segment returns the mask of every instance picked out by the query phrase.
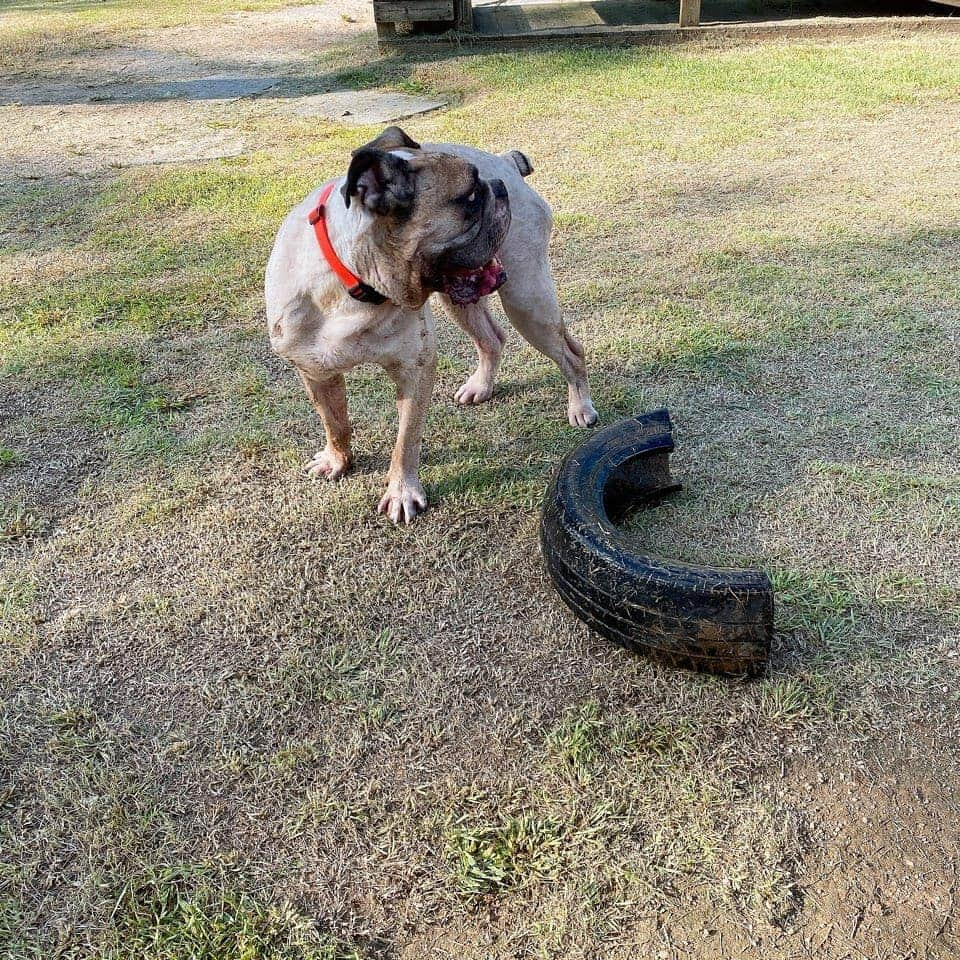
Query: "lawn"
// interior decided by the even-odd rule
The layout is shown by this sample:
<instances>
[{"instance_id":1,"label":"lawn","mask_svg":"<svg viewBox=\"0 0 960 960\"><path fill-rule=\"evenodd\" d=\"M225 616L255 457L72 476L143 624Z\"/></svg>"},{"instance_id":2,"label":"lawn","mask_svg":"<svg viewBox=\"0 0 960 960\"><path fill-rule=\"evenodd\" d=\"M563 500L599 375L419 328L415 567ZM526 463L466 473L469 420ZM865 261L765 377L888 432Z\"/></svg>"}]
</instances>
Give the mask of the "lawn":
<instances>
[{"instance_id":1,"label":"lawn","mask_svg":"<svg viewBox=\"0 0 960 960\"><path fill-rule=\"evenodd\" d=\"M343 960L347 958L918 957L958 956L960 660L960 35L886 35L832 42L376 57L369 21L350 15L314 49L285 53L288 21L315 8L221 1L138 3L0 3L2 82L47 84L36 103L1 102L6 141L0 153L0 956L116 960ZM460 410L451 396L472 368L473 348L451 322L439 319L440 367L421 473L432 509L407 530L375 516L396 423L389 385L377 368L347 378L358 467L339 484L311 483L302 472L321 435L295 374L267 349L262 274L279 220L310 188L344 170L349 151L378 132L297 115L297 99L335 85L431 92L451 98L452 108L404 124L414 137L524 150L556 215L552 258L567 322L584 343L601 421L667 404L676 425L681 496L633 521L644 543L675 557L767 569L777 589L777 630L769 673L754 682L720 680L656 666L602 642L562 608L540 563L538 503L555 461L582 437L568 426L559 373L511 332L494 401ZM58 83L89 84L116 55L279 79L260 97L211 105L187 100L81 104ZM118 165L101 135L121 120L159 137L170 127L243 140L233 157ZM263 25L237 40L233 23Z\"/></svg>"}]
</instances>

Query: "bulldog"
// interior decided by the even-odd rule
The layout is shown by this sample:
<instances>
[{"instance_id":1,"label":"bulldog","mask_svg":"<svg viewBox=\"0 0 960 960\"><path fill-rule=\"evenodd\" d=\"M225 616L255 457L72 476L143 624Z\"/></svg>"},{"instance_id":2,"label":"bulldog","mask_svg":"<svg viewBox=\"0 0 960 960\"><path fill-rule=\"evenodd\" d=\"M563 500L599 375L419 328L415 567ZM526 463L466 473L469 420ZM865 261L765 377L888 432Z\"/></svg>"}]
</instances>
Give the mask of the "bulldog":
<instances>
[{"instance_id":1,"label":"bulldog","mask_svg":"<svg viewBox=\"0 0 960 960\"><path fill-rule=\"evenodd\" d=\"M567 415L571 425L588 428L598 420L588 388L583 348L565 328L546 253L553 219L549 205L525 181L533 166L519 150L495 155L471 147L449 144L417 144L398 127L390 127L374 140L354 151L347 174L315 190L291 211L281 226L266 269L265 293L268 330L272 349L295 367L324 428L326 444L305 467L311 476L336 481L350 468L352 457L344 372L361 363L379 363L396 385L399 429L379 510L396 523L410 523L428 504L418 474L424 424L435 381L436 361L435 326L428 300L435 293L452 319L475 341L478 368L455 393L456 402L470 406L490 399L505 337L490 308L489 297L496 291L508 320L530 344L556 363L568 385Z\"/></svg>"}]
</instances>

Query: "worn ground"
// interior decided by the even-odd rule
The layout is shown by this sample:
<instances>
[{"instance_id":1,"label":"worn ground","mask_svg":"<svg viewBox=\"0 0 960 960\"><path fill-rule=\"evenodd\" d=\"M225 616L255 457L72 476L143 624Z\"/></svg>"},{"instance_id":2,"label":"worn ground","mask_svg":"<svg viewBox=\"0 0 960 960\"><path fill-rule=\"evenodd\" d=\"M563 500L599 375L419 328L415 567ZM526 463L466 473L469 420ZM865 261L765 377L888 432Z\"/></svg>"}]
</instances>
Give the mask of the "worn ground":
<instances>
[{"instance_id":1,"label":"worn ground","mask_svg":"<svg viewBox=\"0 0 960 960\"><path fill-rule=\"evenodd\" d=\"M839 43L534 52L377 60L365 4L159 3L65 3L0 2L0 121L0 666L3 688L0 806L0 954L14 958L622 958L953 958L959 954L960 594L960 37L884 36ZM560 606L541 568L536 507L553 462L573 444L557 372L512 335L495 401L463 411L450 398L471 367L471 347L445 322L423 474L434 507L412 528L399 531L374 515L395 424L387 386L375 369L350 378L360 465L338 485L311 484L301 471L320 433L293 374L266 351L260 285L273 233L285 211L371 133L296 114L298 98L347 85L444 95L454 107L410 124L411 134L525 149L558 216L552 253L567 319L586 345L603 420L667 403L675 418L683 495L637 521L644 543L685 558L763 565L778 586L778 630L769 674L746 684L661 669L592 637ZM209 77L268 81L257 96L205 99Z\"/></svg>"}]
</instances>

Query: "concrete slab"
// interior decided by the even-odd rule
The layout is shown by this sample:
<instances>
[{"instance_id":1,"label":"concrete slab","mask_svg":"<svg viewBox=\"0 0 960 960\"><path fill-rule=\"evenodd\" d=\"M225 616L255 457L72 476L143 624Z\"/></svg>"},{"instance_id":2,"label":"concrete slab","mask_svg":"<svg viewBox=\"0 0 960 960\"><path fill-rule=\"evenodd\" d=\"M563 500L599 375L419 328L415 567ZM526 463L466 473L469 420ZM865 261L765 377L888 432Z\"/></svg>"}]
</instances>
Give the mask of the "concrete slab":
<instances>
[{"instance_id":1,"label":"concrete slab","mask_svg":"<svg viewBox=\"0 0 960 960\"><path fill-rule=\"evenodd\" d=\"M214 101L229 101L251 96L264 92L276 86L279 81L275 78L231 76L205 76L178 80L112 85L90 99L123 102L133 100L167 100L172 99Z\"/></svg>"},{"instance_id":2,"label":"concrete slab","mask_svg":"<svg viewBox=\"0 0 960 960\"><path fill-rule=\"evenodd\" d=\"M132 166L196 162L240 156L245 152L246 146L244 140L230 132L202 131L193 135L136 145L125 149L119 144L112 161L114 166Z\"/></svg>"},{"instance_id":3,"label":"concrete slab","mask_svg":"<svg viewBox=\"0 0 960 960\"><path fill-rule=\"evenodd\" d=\"M361 91L336 91L310 96L289 101L289 110L298 116L319 117L350 125L373 125L387 123L434 111L449 106L445 100L420 97L388 91L365 90Z\"/></svg>"},{"instance_id":4,"label":"concrete slab","mask_svg":"<svg viewBox=\"0 0 960 960\"><path fill-rule=\"evenodd\" d=\"M0 93L0 105L36 106L41 105L63 105L93 103L148 103L175 100L221 102L235 100L264 92L276 86L278 78L222 76L201 76L179 80L138 80L97 84L57 81L42 81L8 85Z\"/></svg>"}]
</instances>

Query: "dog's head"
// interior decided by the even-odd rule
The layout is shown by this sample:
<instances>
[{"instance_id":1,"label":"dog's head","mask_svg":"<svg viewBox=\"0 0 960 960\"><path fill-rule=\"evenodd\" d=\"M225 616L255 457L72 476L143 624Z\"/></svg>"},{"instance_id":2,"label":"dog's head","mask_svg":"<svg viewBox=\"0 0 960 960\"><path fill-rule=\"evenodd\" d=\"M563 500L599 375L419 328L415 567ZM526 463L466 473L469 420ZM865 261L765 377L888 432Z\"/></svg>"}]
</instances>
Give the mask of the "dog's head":
<instances>
[{"instance_id":1,"label":"dog's head","mask_svg":"<svg viewBox=\"0 0 960 960\"><path fill-rule=\"evenodd\" d=\"M433 291L446 292L457 304L471 303L500 287L507 277L496 256L511 224L507 190L502 180L483 180L474 165L454 155L424 150L398 127L390 127L374 140L354 152L342 193L348 207L358 203L368 215L369 244L365 245L372 263L356 263L358 273L377 277L382 292L391 299L418 309Z\"/></svg>"}]
</instances>

